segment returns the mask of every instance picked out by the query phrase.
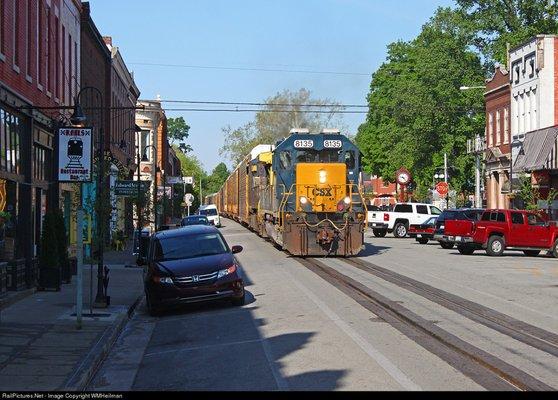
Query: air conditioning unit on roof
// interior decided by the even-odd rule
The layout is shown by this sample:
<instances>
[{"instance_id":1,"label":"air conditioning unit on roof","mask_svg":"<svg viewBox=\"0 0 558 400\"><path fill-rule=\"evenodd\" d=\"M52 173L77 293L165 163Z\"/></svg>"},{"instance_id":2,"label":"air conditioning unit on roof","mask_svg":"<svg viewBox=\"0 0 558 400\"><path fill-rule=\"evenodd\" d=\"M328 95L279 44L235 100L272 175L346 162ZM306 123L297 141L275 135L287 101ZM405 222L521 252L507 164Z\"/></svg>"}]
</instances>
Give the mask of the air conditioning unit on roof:
<instances>
[{"instance_id":1,"label":"air conditioning unit on roof","mask_svg":"<svg viewBox=\"0 0 558 400\"><path fill-rule=\"evenodd\" d=\"M308 128L293 128L290 130L290 134L309 134L310 132Z\"/></svg>"},{"instance_id":2,"label":"air conditioning unit on roof","mask_svg":"<svg viewBox=\"0 0 558 400\"><path fill-rule=\"evenodd\" d=\"M336 128L324 128L323 130L322 128L321 134L340 134L340 129Z\"/></svg>"}]
</instances>

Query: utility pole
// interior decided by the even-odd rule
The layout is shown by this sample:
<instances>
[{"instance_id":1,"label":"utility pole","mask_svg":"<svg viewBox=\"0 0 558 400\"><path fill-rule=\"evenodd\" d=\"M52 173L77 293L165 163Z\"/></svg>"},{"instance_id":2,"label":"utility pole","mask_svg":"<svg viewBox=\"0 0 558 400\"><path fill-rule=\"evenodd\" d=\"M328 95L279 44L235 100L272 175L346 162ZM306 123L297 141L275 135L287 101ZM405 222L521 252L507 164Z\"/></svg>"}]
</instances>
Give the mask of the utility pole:
<instances>
[{"instance_id":1,"label":"utility pole","mask_svg":"<svg viewBox=\"0 0 558 400\"><path fill-rule=\"evenodd\" d=\"M200 207L203 203L202 198L202 175L200 175Z\"/></svg>"},{"instance_id":2,"label":"utility pole","mask_svg":"<svg viewBox=\"0 0 558 400\"><path fill-rule=\"evenodd\" d=\"M448 177L447 158L447 153L444 153L444 182L447 183L448 181ZM448 187L448 192L446 195L446 209L450 208L449 207L449 189Z\"/></svg>"},{"instance_id":3,"label":"utility pole","mask_svg":"<svg viewBox=\"0 0 558 400\"><path fill-rule=\"evenodd\" d=\"M480 177L481 173L480 158L480 138L478 135L475 140L475 208L482 208L482 201L480 191Z\"/></svg>"}]
</instances>

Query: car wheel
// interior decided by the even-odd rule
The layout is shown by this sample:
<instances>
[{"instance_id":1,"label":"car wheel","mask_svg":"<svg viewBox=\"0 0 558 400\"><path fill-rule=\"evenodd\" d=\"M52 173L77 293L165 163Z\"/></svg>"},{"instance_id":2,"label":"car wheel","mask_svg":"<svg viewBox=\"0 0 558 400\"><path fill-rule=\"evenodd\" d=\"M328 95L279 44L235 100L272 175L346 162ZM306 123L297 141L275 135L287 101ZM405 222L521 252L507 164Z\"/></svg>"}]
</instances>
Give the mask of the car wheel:
<instances>
[{"instance_id":1,"label":"car wheel","mask_svg":"<svg viewBox=\"0 0 558 400\"><path fill-rule=\"evenodd\" d=\"M452 242L440 242L440 246L444 249L452 249L454 247L454 243Z\"/></svg>"},{"instance_id":2,"label":"car wheel","mask_svg":"<svg viewBox=\"0 0 558 400\"><path fill-rule=\"evenodd\" d=\"M393 231L394 236L397 238L404 238L407 234L407 228L406 224L402 223L403 222L399 222L395 224Z\"/></svg>"},{"instance_id":3,"label":"car wheel","mask_svg":"<svg viewBox=\"0 0 558 400\"><path fill-rule=\"evenodd\" d=\"M465 255L471 255L473 254L475 250L473 247L469 246L462 245L458 245L457 248L460 254Z\"/></svg>"},{"instance_id":4,"label":"car wheel","mask_svg":"<svg viewBox=\"0 0 558 400\"><path fill-rule=\"evenodd\" d=\"M373 229L373 233L375 237L385 237L387 233L387 230L383 229Z\"/></svg>"},{"instance_id":5,"label":"car wheel","mask_svg":"<svg viewBox=\"0 0 558 400\"><path fill-rule=\"evenodd\" d=\"M243 289L243 293L242 297L238 298L233 298L231 301L232 305L235 306L241 306L245 305L245 301L246 295L245 291Z\"/></svg>"},{"instance_id":6,"label":"car wheel","mask_svg":"<svg viewBox=\"0 0 558 400\"><path fill-rule=\"evenodd\" d=\"M423 245L427 244L429 240L424 238L419 238L421 239L417 239L418 243L423 244Z\"/></svg>"},{"instance_id":7,"label":"car wheel","mask_svg":"<svg viewBox=\"0 0 558 400\"><path fill-rule=\"evenodd\" d=\"M554 243L550 252L550 253L554 258L558 258L558 238Z\"/></svg>"},{"instance_id":8,"label":"car wheel","mask_svg":"<svg viewBox=\"0 0 558 400\"><path fill-rule=\"evenodd\" d=\"M486 251L488 255L493 256L501 256L503 253L505 248L505 244L504 239L500 236L491 236L488 241L487 247Z\"/></svg>"},{"instance_id":9,"label":"car wheel","mask_svg":"<svg viewBox=\"0 0 558 400\"><path fill-rule=\"evenodd\" d=\"M531 257L535 257L539 255L540 254L540 250L525 250L523 251L525 255Z\"/></svg>"}]
</instances>

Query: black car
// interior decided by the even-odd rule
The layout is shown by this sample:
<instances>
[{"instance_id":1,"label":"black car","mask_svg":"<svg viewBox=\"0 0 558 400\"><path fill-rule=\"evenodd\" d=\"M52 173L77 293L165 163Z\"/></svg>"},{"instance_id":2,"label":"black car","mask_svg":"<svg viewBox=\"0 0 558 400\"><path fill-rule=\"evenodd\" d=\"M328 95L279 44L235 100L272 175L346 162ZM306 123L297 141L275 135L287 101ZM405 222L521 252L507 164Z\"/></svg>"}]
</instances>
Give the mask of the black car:
<instances>
[{"instance_id":1,"label":"black car","mask_svg":"<svg viewBox=\"0 0 558 400\"><path fill-rule=\"evenodd\" d=\"M182 219L181 224L181 226L200 225L210 225L210 223L207 217L203 215L192 215Z\"/></svg>"},{"instance_id":2,"label":"black car","mask_svg":"<svg viewBox=\"0 0 558 400\"><path fill-rule=\"evenodd\" d=\"M436 228L434 232L434 240L438 240L442 248L446 249L450 249L454 247L455 242L448 239L448 237L444 235L445 221L448 220L464 220L479 221L485 209L467 208L461 208L459 209L445 209L438 217L436 224Z\"/></svg>"},{"instance_id":3,"label":"black car","mask_svg":"<svg viewBox=\"0 0 558 400\"><path fill-rule=\"evenodd\" d=\"M212 226L196 225L156 233L151 237L144 278L144 285L148 310L151 315L155 315L163 308L170 305L220 299L230 299L234 305L243 305L245 301L245 293L241 266L234 254L242 251L242 246L234 246L230 248L218 229Z\"/></svg>"}]
</instances>

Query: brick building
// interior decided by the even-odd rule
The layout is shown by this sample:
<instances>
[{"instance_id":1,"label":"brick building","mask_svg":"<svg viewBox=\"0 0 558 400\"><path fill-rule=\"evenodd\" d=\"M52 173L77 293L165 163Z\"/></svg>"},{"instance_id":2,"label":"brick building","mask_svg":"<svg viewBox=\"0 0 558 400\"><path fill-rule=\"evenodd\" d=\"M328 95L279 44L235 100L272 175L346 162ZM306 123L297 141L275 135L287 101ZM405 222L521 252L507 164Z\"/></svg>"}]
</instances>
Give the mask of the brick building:
<instances>
[{"instance_id":1,"label":"brick building","mask_svg":"<svg viewBox=\"0 0 558 400\"><path fill-rule=\"evenodd\" d=\"M132 199L114 196L114 187L116 179L131 179L136 167L134 160L136 155L135 144L135 108L140 92L134 80L133 74L127 68L119 48L113 45L112 37L104 37L103 39L111 55L110 91L111 121L110 131L105 140L110 151L111 168L110 175L110 183L111 203L113 207L111 218L111 232L121 231L131 233L134 229L132 221Z\"/></svg>"},{"instance_id":2,"label":"brick building","mask_svg":"<svg viewBox=\"0 0 558 400\"><path fill-rule=\"evenodd\" d=\"M161 198L164 191L164 169L168 162L169 147L167 137L167 118L164 111L161 106L161 102L158 98L157 100L139 100L137 105L144 108L136 112L136 125L142 129L136 135L136 142L140 148L140 154L145 155L145 159L140 162L140 180L151 180L151 204L159 203L158 209L152 209L152 213L148 221L143 221L153 229L162 223L161 219L162 211L160 204L157 199ZM136 175L133 179L137 179Z\"/></svg>"},{"instance_id":3,"label":"brick building","mask_svg":"<svg viewBox=\"0 0 558 400\"><path fill-rule=\"evenodd\" d=\"M363 173L361 179L364 191L364 196L366 200L366 204L369 206L388 207L395 205L397 201L397 190L396 183L390 183L375 175L371 175Z\"/></svg>"},{"instance_id":4,"label":"brick building","mask_svg":"<svg viewBox=\"0 0 558 400\"><path fill-rule=\"evenodd\" d=\"M514 179L512 181L514 190L518 190L519 182L518 177L522 174L526 173L531 176L531 182L540 192L544 198L552 187L558 189L558 147L557 143L558 131L558 35L538 35L511 49L509 53L511 93L511 130ZM558 209L558 202L554 202L553 208Z\"/></svg>"},{"instance_id":5,"label":"brick building","mask_svg":"<svg viewBox=\"0 0 558 400\"><path fill-rule=\"evenodd\" d=\"M486 126L485 130L486 148L485 156L486 178L485 188L487 208L509 208L509 199L508 195L510 187L509 179L510 173L511 142L510 119L510 90L509 73L504 67L497 65L491 78L486 80L486 90L484 94L486 109Z\"/></svg>"},{"instance_id":6,"label":"brick building","mask_svg":"<svg viewBox=\"0 0 558 400\"><path fill-rule=\"evenodd\" d=\"M79 52L80 44L80 23L81 3L77 0L30 0L26 1L2 1L0 17L0 210L10 214L9 220L0 227L0 260L16 260L31 268L38 253L42 220L47 208L62 206L55 177L54 134L57 126L67 121L68 111L56 107L70 106L80 80ZM71 190L71 187L60 184L60 190Z\"/></svg>"}]
</instances>

